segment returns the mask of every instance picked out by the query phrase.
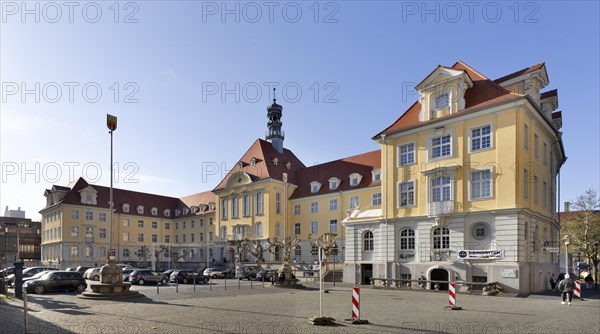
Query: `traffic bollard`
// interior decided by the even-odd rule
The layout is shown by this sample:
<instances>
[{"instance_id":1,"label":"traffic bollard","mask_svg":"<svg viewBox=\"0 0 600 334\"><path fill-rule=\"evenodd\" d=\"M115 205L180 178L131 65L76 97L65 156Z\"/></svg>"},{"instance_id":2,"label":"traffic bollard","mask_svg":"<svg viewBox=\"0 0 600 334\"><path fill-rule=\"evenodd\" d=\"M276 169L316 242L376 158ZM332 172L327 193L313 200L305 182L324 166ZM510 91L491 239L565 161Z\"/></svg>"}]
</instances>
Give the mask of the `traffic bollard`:
<instances>
[{"instance_id":1,"label":"traffic bollard","mask_svg":"<svg viewBox=\"0 0 600 334\"><path fill-rule=\"evenodd\" d=\"M240 289L240 287L241 279L238 279L238 289Z\"/></svg>"},{"instance_id":2,"label":"traffic bollard","mask_svg":"<svg viewBox=\"0 0 600 334\"><path fill-rule=\"evenodd\" d=\"M177 280L176 285L176 293L178 293L179 280L178 282Z\"/></svg>"},{"instance_id":3,"label":"traffic bollard","mask_svg":"<svg viewBox=\"0 0 600 334\"><path fill-rule=\"evenodd\" d=\"M227 287L227 280L225 277L224 284L224 288L226 291Z\"/></svg>"},{"instance_id":4,"label":"traffic bollard","mask_svg":"<svg viewBox=\"0 0 600 334\"><path fill-rule=\"evenodd\" d=\"M212 291L212 278L209 277L208 283L209 285L209 291Z\"/></svg>"},{"instance_id":5,"label":"traffic bollard","mask_svg":"<svg viewBox=\"0 0 600 334\"><path fill-rule=\"evenodd\" d=\"M263 274L262 281L262 286L264 289L265 285L265 278Z\"/></svg>"},{"instance_id":6,"label":"traffic bollard","mask_svg":"<svg viewBox=\"0 0 600 334\"><path fill-rule=\"evenodd\" d=\"M193 291L196 292L196 279L194 276L193 283Z\"/></svg>"},{"instance_id":7,"label":"traffic bollard","mask_svg":"<svg viewBox=\"0 0 600 334\"><path fill-rule=\"evenodd\" d=\"M252 290L253 287L253 280L250 276L250 286Z\"/></svg>"},{"instance_id":8,"label":"traffic bollard","mask_svg":"<svg viewBox=\"0 0 600 334\"><path fill-rule=\"evenodd\" d=\"M160 283L157 283L157 289L156 293L159 294L159 289Z\"/></svg>"}]
</instances>

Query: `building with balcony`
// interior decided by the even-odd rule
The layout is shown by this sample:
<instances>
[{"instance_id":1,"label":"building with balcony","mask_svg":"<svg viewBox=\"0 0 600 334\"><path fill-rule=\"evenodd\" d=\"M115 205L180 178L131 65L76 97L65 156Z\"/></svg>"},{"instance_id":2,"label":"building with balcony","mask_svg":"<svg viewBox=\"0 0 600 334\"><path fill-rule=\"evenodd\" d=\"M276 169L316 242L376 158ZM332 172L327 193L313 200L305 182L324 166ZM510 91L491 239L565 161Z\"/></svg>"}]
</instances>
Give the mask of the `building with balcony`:
<instances>
[{"instance_id":1,"label":"building with balcony","mask_svg":"<svg viewBox=\"0 0 600 334\"><path fill-rule=\"evenodd\" d=\"M10 266L17 261L23 261L27 267L40 264L41 254L40 250L41 238L40 229L41 223L30 219L24 218L24 212L19 210L23 214L18 217L0 217L0 252L2 264Z\"/></svg>"},{"instance_id":2,"label":"building with balcony","mask_svg":"<svg viewBox=\"0 0 600 334\"><path fill-rule=\"evenodd\" d=\"M556 90L540 92L549 83L545 64L541 63L494 80L488 78L460 60L450 67L438 66L416 86L420 98L393 123L372 138L381 146L382 200L380 212L365 214L362 209L353 211L342 223L346 228L346 253L344 267L344 281L352 283L368 283L370 278L417 279L422 275L431 280L449 281L496 282L507 291L525 293L544 290L550 273L559 273L557 254L545 252L542 245L557 244L559 227L556 212L557 175L566 158L559 131L562 122Z\"/></svg>"}]
</instances>

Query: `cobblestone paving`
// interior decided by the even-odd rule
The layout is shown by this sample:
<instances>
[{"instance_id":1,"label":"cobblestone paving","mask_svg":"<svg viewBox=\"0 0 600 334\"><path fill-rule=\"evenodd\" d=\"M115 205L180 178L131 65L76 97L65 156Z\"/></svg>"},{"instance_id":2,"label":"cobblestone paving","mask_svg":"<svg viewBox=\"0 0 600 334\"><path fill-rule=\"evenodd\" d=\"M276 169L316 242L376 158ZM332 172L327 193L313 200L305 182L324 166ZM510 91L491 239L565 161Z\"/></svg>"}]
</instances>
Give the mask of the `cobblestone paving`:
<instances>
[{"instance_id":1,"label":"cobblestone paving","mask_svg":"<svg viewBox=\"0 0 600 334\"><path fill-rule=\"evenodd\" d=\"M180 285L178 294L175 286L161 287L158 295L155 286L132 287L145 294L145 298L120 302L85 300L77 298L75 294L28 295L29 316L28 333L257 333L470 333L597 333L600 326L600 301L597 296L584 301L574 300L572 306L561 305L558 295L533 295L526 298L508 297L489 297L458 294L457 303L463 310L455 311L443 309L448 303L447 293L361 288L361 318L371 321L369 325L350 325L341 320L350 317L351 290L349 285L327 286L330 292L323 294L323 315L336 318L338 325L333 327L319 327L311 325L307 318L319 315L319 294L317 289L290 290L254 283L251 290L248 282L243 282L237 289L237 281L229 281L226 291L222 281L217 280L211 291L207 285L197 285L195 293L192 285ZM2 299L0 303L0 333L23 333L23 301Z\"/></svg>"}]
</instances>

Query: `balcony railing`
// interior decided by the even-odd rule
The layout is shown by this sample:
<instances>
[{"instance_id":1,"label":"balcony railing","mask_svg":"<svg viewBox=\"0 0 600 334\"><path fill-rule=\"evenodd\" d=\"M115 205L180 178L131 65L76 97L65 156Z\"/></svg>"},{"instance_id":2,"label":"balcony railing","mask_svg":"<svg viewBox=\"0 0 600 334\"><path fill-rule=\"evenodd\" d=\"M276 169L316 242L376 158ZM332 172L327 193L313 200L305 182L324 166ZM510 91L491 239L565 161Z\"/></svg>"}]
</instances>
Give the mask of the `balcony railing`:
<instances>
[{"instance_id":1,"label":"balcony railing","mask_svg":"<svg viewBox=\"0 0 600 334\"><path fill-rule=\"evenodd\" d=\"M427 211L428 216L436 216L452 214L454 211L454 201L440 201L436 202L432 202L428 203L428 213Z\"/></svg>"},{"instance_id":2,"label":"balcony railing","mask_svg":"<svg viewBox=\"0 0 600 334\"><path fill-rule=\"evenodd\" d=\"M435 250L430 253L430 261L448 261L453 260L457 257L456 256L455 254L453 258L453 252L450 250Z\"/></svg>"}]
</instances>

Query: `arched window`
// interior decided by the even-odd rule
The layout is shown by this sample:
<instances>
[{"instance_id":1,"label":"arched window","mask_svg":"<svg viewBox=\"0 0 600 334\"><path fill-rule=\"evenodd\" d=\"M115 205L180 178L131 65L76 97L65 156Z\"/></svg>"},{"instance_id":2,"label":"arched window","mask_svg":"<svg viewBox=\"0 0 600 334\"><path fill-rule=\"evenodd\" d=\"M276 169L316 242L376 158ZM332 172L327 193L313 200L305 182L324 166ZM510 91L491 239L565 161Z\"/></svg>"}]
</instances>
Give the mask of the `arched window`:
<instances>
[{"instance_id":1,"label":"arched window","mask_svg":"<svg viewBox=\"0 0 600 334\"><path fill-rule=\"evenodd\" d=\"M129 257L130 255L130 250L126 248L127 249L123 249L122 253L123 257Z\"/></svg>"},{"instance_id":2,"label":"arched window","mask_svg":"<svg viewBox=\"0 0 600 334\"><path fill-rule=\"evenodd\" d=\"M536 224L534 224L534 226L532 230L532 245L533 251L535 251L537 250L537 246L539 231L538 225Z\"/></svg>"},{"instance_id":3,"label":"arched window","mask_svg":"<svg viewBox=\"0 0 600 334\"><path fill-rule=\"evenodd\" d=\"M190 258L194 258L195 252L195 250L194 249L190 249L189 256L190 254Z\"/></svg>"},{"instance_id":4,"label":"arched window","mask_svg":"<svg viewBox=\"0 0 600 334\"><path fill-rule=\"evenodd\" d=\"M400 249L403 251L408 251L406 250L414 251L415 247L415 233L413 229L408 228L404 229L400 232Z\"/></svg>"},{"instance_id":5,"label":"arched window","mask_svg":"<svg viewBox=\"0 0 600 334\"><path fill-rule=\"evenodd\" d=\"M298 257L301 257L302 255L302 250L300 245L296 245L294 251L294 255Z\"/></svg>"},{"instance_id":6,"label":"arched window","mask_svg":"<svg viewBox=\"0 0 600 334\"><path fill-rule=\"evenodd\" d=\"M280 236L281 234L281 228L280 223L276 223L275 228L275 234L276 236Z\"/></svg>"},{"instance_id":7,"label":"arched window","mask_svg":"<svg viewBox=\"0 0 600 334\"><path fill-rule=\"evenodd\" d=\"M313 256L317 256L318 254L319 247L315 244L313 246L312 244L311 251L311 255Z\"/></svg>"},{"instance_id":8,"label":"arched window","mask_svg":"<svg viewBox=\"0 0 600 334\"><path fill-rule=\"evenodd\" d=\"M226 226L222 226L221 229L221 233L220 231L221 237L221 238L225 239L227 236L227 228Z\"/></svg>"},{"instance_id":9,"label":"arched window","mask_svg":"<svg viewBox=\"0 0 600 334\"><path fill-rule=\"evenodd\" d=\"M263 226L262 222L257 222L255 225L255 237L257 237L259 238L263 236Z\"/></svg>"},{"instance_id":10,"label":"arched window","mask_svg":"<svg viewBox=\"0 0 600 334\"><path fill-rule=\"evenodd\" d=\"M366 231L363 235L363 250L368 251L373 251L374 247L374 242L373 233L370 231Z\"/></svg>"},{"instance_id":11,"label":"arched window","mask_svg":"<svg viewBox=\"0 0 600 334\"><path fill-rule=\"evenodd\" d=\"M446 228L442 227L438 227L433 230L433 248L436 249L449 249L449 230Z\"/></svg>"}]
</instances>

